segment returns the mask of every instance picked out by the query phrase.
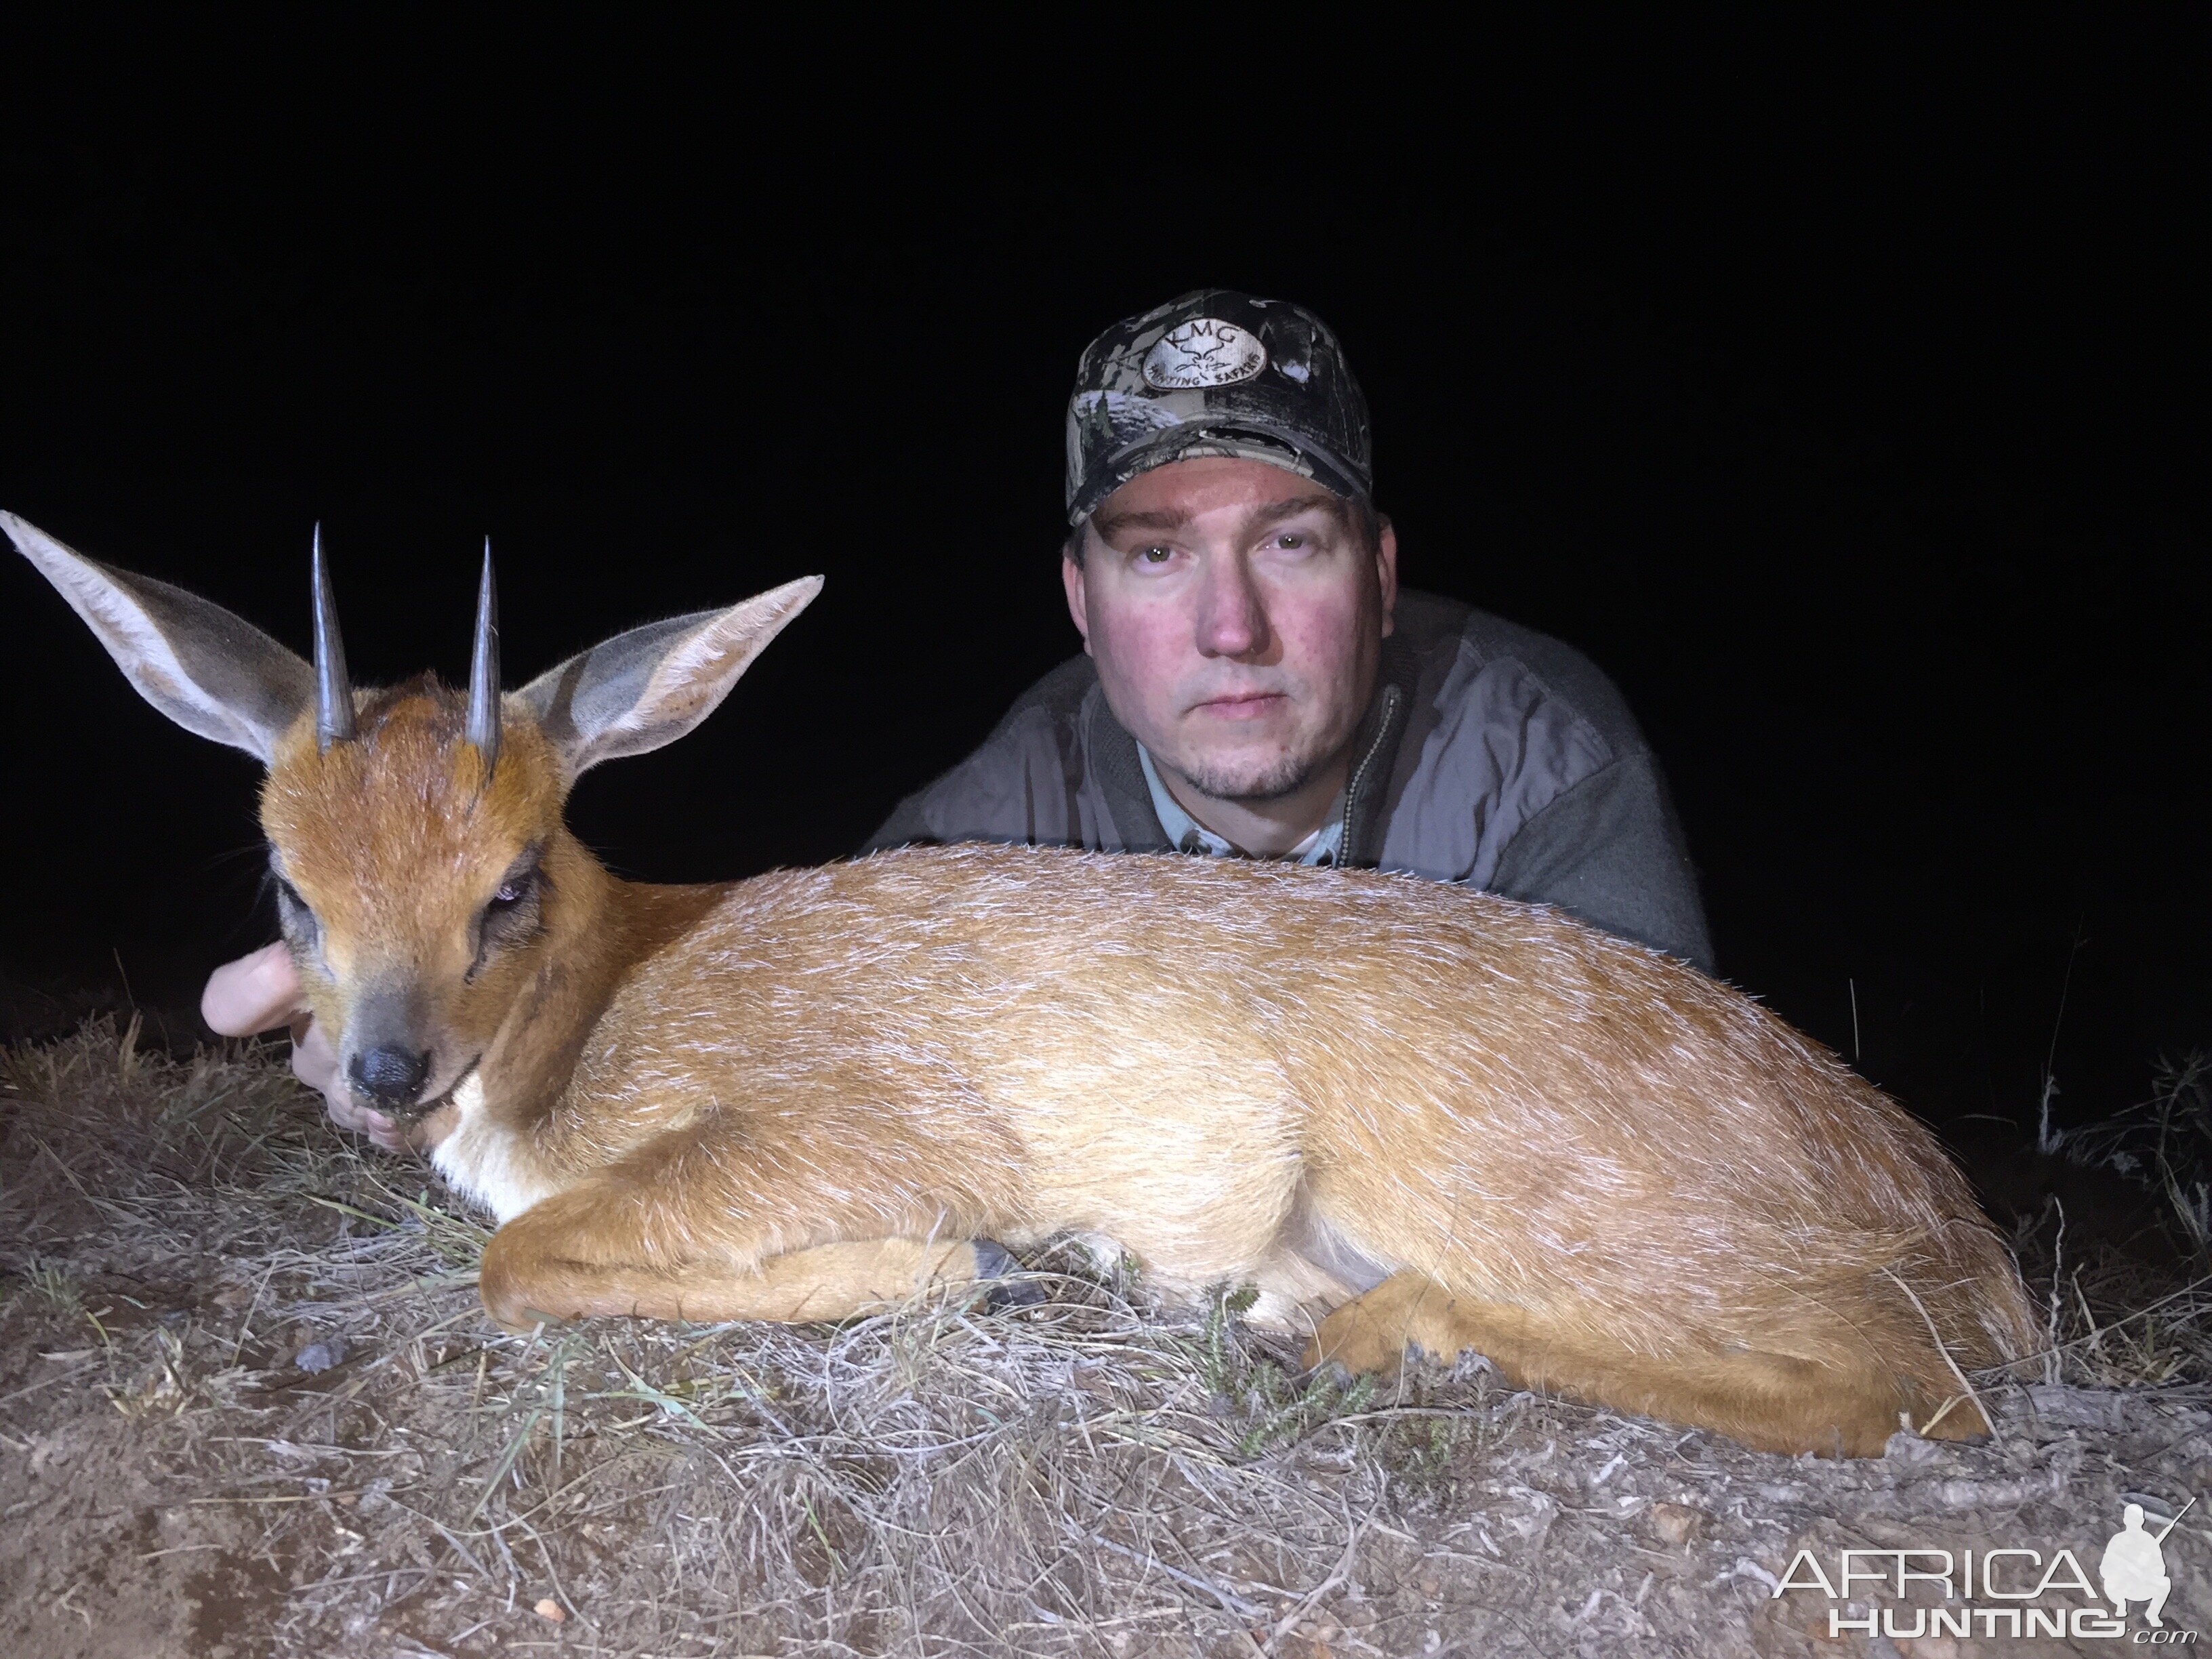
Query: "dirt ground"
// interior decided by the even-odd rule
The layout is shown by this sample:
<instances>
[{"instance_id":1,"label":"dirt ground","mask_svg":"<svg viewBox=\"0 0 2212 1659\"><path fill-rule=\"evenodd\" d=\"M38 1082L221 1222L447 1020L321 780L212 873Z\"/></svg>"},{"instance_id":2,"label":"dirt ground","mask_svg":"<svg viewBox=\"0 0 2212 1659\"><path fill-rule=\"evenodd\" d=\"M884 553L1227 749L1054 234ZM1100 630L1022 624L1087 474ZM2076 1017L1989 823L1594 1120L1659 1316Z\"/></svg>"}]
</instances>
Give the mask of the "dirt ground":
<instances>
[{"instance_id":1,"label":"dirt ground","mask_svg":"<svg viewBox=\"0 0 2212 1659\"><path fill-rule=\"evenodd\" d=\"M1036 1303L995 1308L958 1298L834 1328L654 1327L604 1321L514 1338L482 1316L472 1285L483 1230L426 1169L347 1146L272 1057L243 1051L172 1060L99 1023L64 1042L4 1050L0 1086L0 1652L28 1659L245 1659L246 1656L911 1654L1274 1655L2035 1655L2141 1650L2151 1632L2135 1605L2124 1637L2009 1635L2003 1609L2087 1607L2064 1579L2027 1602L1860 1581L1828 1597L1845 1551L2033 1550L2005 1567L2032 1580L2069 1549L2090 1579L2131 1500L2160 1528L2212 1484L2212 1395L2192 1358L2183 1298L2124 1325L2061 1307L2055 1352L2035 1379L1990 1384L2001 1434L1977 1447L1898 1440L1885 1460L1839 1463L1762 1455L1711 1437L1505 1389L1477 1363L1383 1390L1303 1379L1226 1310L1176 1318L1150 1306L1142 1284L1051 1255L1035 1264ZM2212 1518L2200 1504L2166 1539L2169 1632L2212 1627ZM1960 1638L1927 1609L1997 1613ZM2078 1385L2124 1375L2165 1380L2124 1389ZM1829 1625L1883 1618L1897 1638Z\"/></svg>"}]
</instances>

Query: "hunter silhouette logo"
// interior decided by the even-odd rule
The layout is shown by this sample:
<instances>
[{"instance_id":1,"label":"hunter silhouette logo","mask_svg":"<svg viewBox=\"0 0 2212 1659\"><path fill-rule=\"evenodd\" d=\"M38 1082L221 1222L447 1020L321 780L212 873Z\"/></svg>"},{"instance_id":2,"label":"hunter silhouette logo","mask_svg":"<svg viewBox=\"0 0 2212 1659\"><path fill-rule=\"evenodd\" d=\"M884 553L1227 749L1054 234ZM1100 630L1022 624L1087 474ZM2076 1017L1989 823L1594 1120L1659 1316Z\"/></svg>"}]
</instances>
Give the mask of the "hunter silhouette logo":
<instances>
[{"instance_id":1,"label":"hunter silhouette logo","mask_svg":"<svg viewBox=\"0 0 2212 1659\"><path fill-rule=\"evenodd\" d=\"M2197 1500L2194 1497L2154 1537L2143 1529L2145 1513L2141 1504L2129 1504L2124 1510L2123 1529L2111 1539L2101 1559L2100 1574L2104 1593L2121 1618L2124 1619L2130 1601L2147 1601L2144 1616L2151 1627L2163 1628L2161 1612L2172 1587L2163 1559L2162 1542Z\"/></svg>"}]
</instances>

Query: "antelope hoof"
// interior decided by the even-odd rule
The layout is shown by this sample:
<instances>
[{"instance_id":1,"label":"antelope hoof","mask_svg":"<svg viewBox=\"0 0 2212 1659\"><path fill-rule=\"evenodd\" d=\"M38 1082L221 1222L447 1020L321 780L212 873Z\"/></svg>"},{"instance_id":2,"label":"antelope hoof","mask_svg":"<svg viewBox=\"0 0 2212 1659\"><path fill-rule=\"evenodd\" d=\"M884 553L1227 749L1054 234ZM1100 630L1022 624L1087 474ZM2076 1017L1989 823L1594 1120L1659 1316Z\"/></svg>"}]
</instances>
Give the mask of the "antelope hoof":
<instances>
[{"instance_id":1,"label":"antelope hoof","mask_svg":"<svg viewBox=\"0 0 2212 1659\"><path fill-rule=\"evenodd\" d=\"M995 1313L1043 1303L1047 1298L1043 1288L1029 1277L1011 1278L1022 1273L1021 1263L1006 1248L991 1239L971 1240L975 1279L988 1285L984 1303L985 1311Z\"/></svg>"}]
</instances>

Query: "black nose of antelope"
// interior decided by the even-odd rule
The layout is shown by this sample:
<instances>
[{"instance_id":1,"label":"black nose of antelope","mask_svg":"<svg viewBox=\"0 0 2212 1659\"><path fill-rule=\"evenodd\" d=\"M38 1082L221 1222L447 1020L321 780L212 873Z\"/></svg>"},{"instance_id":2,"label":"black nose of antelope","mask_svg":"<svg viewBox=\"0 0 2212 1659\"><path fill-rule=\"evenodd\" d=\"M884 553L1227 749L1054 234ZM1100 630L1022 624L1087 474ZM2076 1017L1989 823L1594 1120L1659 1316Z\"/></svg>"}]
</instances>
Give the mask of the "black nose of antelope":
<instances>
[{"instance_id":1,"label":"black nose of antelope","mask_svg":"<svg viewBox=\"0 0 2212 1659\"><path fill-rule=\"evenodd\" d=\"M387 1043L357 1054L349 1068L350 1081L356 1090L385 1106L403 1107L415 1103L430 1069L431 1054Z\"/></svg>"}]
</instances>

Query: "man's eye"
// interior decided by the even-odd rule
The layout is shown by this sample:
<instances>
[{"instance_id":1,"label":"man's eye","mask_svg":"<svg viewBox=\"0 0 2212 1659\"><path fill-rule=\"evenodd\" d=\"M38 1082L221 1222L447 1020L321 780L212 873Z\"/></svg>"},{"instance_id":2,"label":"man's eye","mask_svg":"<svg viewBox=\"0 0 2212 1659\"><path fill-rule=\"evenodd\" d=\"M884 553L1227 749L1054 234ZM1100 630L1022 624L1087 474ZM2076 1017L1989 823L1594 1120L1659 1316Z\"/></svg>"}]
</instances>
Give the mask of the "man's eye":
<instances>
[{"instance_id":1,"label":"man's eye","mask_svg":"<svg viewBox=\"0 0 2212 1659\"><path fill-rule=\"evenodd\" d=\"M1287 550L1297 550L1307 545L1307 537L1301 532L1282 532L1277 538L1277 545Z\"/></svg>"},{"instance_id":2,"label":"man's eye","mask_svg":"<svg viewBox=\"0 0 2212 1659\"><path fill-rule=\"evenodd\" d=\"M1140 556L1146 562L1154 564L1164 563L1172 557L1172 550L1164 546L1155 545L1144 549Z\"/></svg>"}]
</instances>

